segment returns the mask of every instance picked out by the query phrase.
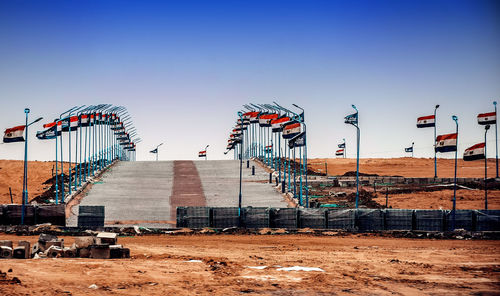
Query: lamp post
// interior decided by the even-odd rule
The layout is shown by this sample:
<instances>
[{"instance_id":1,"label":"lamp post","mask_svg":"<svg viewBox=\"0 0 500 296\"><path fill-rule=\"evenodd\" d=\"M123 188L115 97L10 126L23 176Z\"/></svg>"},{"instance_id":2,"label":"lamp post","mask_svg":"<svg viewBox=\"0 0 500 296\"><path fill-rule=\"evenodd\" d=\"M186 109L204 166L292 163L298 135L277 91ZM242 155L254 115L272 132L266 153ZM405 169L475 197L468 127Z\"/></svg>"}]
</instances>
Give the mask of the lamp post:
<instances>
[{"instance_id":1,"label":"lamp post","mask_svg":"<svg viewBox=\"0 0 500 296\"><path fill-rule=\"evenodd\" d=\"M208 145L207 144L204 150L205 150L205 160L207 160L207 148L210 146Z\"/></svg>"},{"instance_id":2,"label":"lamp post","mask_svg":"<svg viewBox=\"0 0 500 296\"><path fill-rule=\"evenodd\" d=\"M156 150L156 161L158 161L158 156L159 152L158 148L162 145L164 144L162 143L158 145L155 150Z\"/></svg>"},{"instance_id":3,"label":"lamp post","mask_svg":"<svg viewBox=\"0 0 500 296\"><path fill-rule=\"evenodd\" d=\"M455 160L454 179L454 191L453 200L452 219L452 230L455 230L456 214L456 198L457 170L457 162L458 142L458 117L454 115L452 117L456 124L456 136L457 134L456 141Z\"/></svg>"},{"instance_id":4,"label":"lamp post","mask_svg":"<svg viewBox=\"0 0 500 296\"><path fill-rule=\"evenodd\" d=\"M495 109L495 129L496 147L496 178L499 178L499 170L498 153L498 137L497 128L498 124L497 111L497 102L495 101L493 102Z\"/></svg>"},{"instance_id":5,"label":"lamp post","mask_svg":"<svg viewBox=\"0 0 500 296\"><path fill-rule=\"evenodd\" d=\"M438 104L436 106L435 104L434 117L434 149L435 155L434 159L435 169L435 173L434 178L437 178L437 160L436 143L436 126L437 122L436 117L436 113L437 109L441 106Z\"/></svg>"},{"instance_id":6,"label":"lamp post","mask_svg":"<svg viewBox=\"0 0 500 296\"><path fill-rule=\"evenodd\" d=\"M487 132L490 128L490 125L486 125L485 128L485 133L484 140L485 138L484 144L485 142L484 150L485 160L484 164L485 168L484 187L485 195L485 210L488 210L487 193Z\"/></svg>"},{"instance_id":7,"label":"lamp post","mask_svg":"<svg viewBox=\"0 0 500 296\"><path fill-rule=\"evenodd\" d=\"M239 189L238 204L239 214L241 213L242 197L242 166L243 160L242 156L243 148L243 139L244 139L243 135L244 131L242 127L241 132L241 136L240 148L241 146L240 153L240 158L239 179ZM242 112L238 112L238 116L240 117L240 122L243 122L242 116Z\"/></svg>"},{"instance_id":8,"label":"lamp post","mask_svg":"<svg viewBox=\"0 0 500 296\"><path fill-rule=\"evenodd\" d=\"M414 156L414 142L412 142L412 159Z\"/></svg>"},{"instance_id":9,"label":"lamp post","mask_svg":"<svg viewBox=\"0 0 500 296\"><path fill-rule=\"evenodd\" d=\"M355 105L353 103L352 108L357 112L354 114L350 115L345 118L345 122L346 124L350 124L356 127L357 131L357 152L356 159L357 157L356 164L356 194L355 207L358 208L359 204L359 159L360 139L359 118L359 112Z\"/></svg>"},{"instance_id":10,"label":"lamp post","mask_svg":"<svg viewBox=\"0 0 500 296\"><path fill-rule=\"evenodd\" d=\"M26 119L25 124L25 141L24 162L23 182L22 203L21 224L24 225L25 207L25 206L28 202L28 180L27 160L28 146L28 128L30 125L39 121L44 118L41 117L37 119L29 124L28 123L28 115L30 111L30 109L29 108L25 108L24 112L25 112Z\"/></svg>"}]
</instances>

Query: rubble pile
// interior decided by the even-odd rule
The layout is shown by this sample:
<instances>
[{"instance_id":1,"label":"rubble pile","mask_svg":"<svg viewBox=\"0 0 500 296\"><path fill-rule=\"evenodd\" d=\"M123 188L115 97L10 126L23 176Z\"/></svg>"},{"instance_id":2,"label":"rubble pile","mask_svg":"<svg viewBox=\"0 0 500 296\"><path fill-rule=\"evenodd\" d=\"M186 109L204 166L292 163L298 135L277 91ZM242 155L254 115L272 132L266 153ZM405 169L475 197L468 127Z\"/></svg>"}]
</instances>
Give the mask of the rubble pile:
<instances>
[{"instance_id":1,"label":"rubble pile","mask_svg":"<svg viewBox=\"0 0 500 296\"><path fill-rule=\"evenodd\" d=\"M58 239L57 236L49 234L40 234L38 241L31 247L29 241L19 241L17 247L13 248L13 242L8 240L0 240L0 259L28 259L32 258L36 259L45 258L82 258L105 259L109 259L130 258L130 250L117 243L117 233L100 232L96 235L75 237L75 242L69 247L65 247L64 243L64 239Z\"/></svg>"}]
</instances>

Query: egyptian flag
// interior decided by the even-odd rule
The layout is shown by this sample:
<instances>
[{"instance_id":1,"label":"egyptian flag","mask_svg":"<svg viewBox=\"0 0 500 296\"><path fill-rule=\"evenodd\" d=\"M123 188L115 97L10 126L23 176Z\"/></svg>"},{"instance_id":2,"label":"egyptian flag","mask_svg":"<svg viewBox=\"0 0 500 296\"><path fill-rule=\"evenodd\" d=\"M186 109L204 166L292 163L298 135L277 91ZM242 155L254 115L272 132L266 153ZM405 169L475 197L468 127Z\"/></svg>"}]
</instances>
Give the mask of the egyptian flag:
<instances>
[{"instance_id":1,"label":"egyptian flag","mask_svg":"<svg viewBox=\"0 0 500 296\"><path fill-rule=\"evenodd\" d=\"M74 131L76 131L78 127L79 121L79 117L77 116L72 116L62 120L62 131L64 132L68 132L69 130Z\"/></svg>"},{"instance_id":2,"label":"egyptian flag","mask_svg":"<svg viewBox=\"0 0 500 296\"><path fill-rule=\"evenodd\" d=\"M457 133L451 133L453 134L439 135L436 139L436 144L435 151L438 152L452 152L457 150Z\"/></svg>"},{"instance_id":3,"label":"egyptian flag","mask_svg":"<svg viewBox=\"0 0 500 296\"><path fill-rule=\"evenodd\" d=\"M101 121L102 117L101 115L103 114L99 113L95 113L95 124L99 124L103 123Z\"/></svg>"},{"instance_id":4,"label":"egyptian flag","mask_svg":"<svg viewBox=\"0 0 500 296\"><path fill-rule=\"evenodd\" d=\"M482 159L485 159L485 143L481 143L474 145L466 149L463 156L463 160L466 161L470 161Z\"/></svg>"},{"instance_id":5,"label":"egyptian flag","mask_svg":"<svg viewBox=\"0 0 500 296\"><path fill-rule=\"evenodd\" d=\"M240 120L238 120L238 123L235 127L235 129L242 131L240 130L247 130L247 128L248 124L244 125L246 124L241 125L240 122Z\"/></svg>"},{"instance_id":6,"label":"egyptian flag","mask_svg":"<svg viewBox=\"0 0 500 296\"><path fill-rule=\"evenodd\" d=\"M235 129L232 130L232 134L235 135L241 135L242 131L241 133L241 129L238 129L236 126Z\"/></svg>"},{"instance_id":7,"label":"egyptian flag","mask_svg":"<svg viewBox=\"0 0 500 296\"><path fill-rule=\"evenodd\" d=\"M228 150L232 150L233 149L235 144L233 143L231 143L227 145L226 149Z\"/></svg>"},{"instance_id":8,"label":"egyptian flag","mask_svg":"<svg viewBox=\"0 0 500 296\"><path fill-rule=\"evenodd\" d=\"M270 127L271 125L271 121L278 118L279 116L279 115L275 113L270 113L272 114L263 114L259 116L259 126L262 127Z\"/></svg>"},{"instance_id":9,"label":"egyptian flag","mask_svg":"<svg viewBox=\"0 0 500 296\"><path fill-rule=\"evenodd\" d=\"M292 138L297 135L301 132L301 125L299 122L293 121L295 122L290 122L284 125L283 127L283 131L282 135L284 139L287 139Z\"/></svg>"},{"instance_id":10,"label":"egyptian flag","mask_svg":"<svg viewBox=\"0 0 500 296\"><path fill-rule=\"evenodd\" d=\"M124 135L126 134L125 130L126 129L122 127L122 128L119 129L114 131L114 134L117 135Z\"/></svg>"},{"instance_id":11,"label":"egyptian flag","mask_svg":"<svg viewBox=\"0 0 500 296\"><path fill-rule=\"evenodd\" d=\"M484 113L480 114L477 116L478 122L478 124L482 125L495 124L496 124L496 112L492 112L488 113Z\"/></svg>"},{"instance_id":12,"label":"egyptian flag","mask_svg":"<svg viewBox=\"0 0 500 296\"><path fill-rule=\"evenodd\" d=\"M413 147L407 147L409 148L405 148L405 152L411 153L412 151L413 153Z\"/></svg>"},{"instance_id":13,"label":"egyptian flag","mask_svg":"<svg viewBox=\"0 0 500 296\"><path fill-rule=\"evenodd\" d=\"M246 122L250 123L251 112L247 112L243 114L242 117L245 123Z\"/></svg>"},{"instance_id":14,"label":"egyptian flag","mask_svg":"<svg viewBox=\"0 0 500 296\"><path fill-rule=\"evenodd\" d=\"M258 123L259 121L258 117L260 113L258 112L252 111L254 112L249 112L249 117L250 123Z\"/></svg>"},{"instance_id":15,"label":"egyptian flag","mask_svg":"<svg viewBox=\"0 0 500 296\"><path fill-rule=\"evenodd\" d=\"M156 148L152 150L151 149L150 153L154 153L154 154L158 153L158 148Z\"/></svg>"},{"instance_id":16,"label":"egyptian flag","mask_svg":"<svg viewBox=\"0 0 500 296\"><path fill-rule=\"evenodd\" d=\"M272 132L281 132L283 128L283 125L289 122L290 120L290 118L285 116L278 118L271 121Z\"/></svg>"},{"instance_id":17,"label":"egyptian flag","mask_svg":"<svg viewBox=\"0 0 500 296\"><path fill-rule=\"evenodd\" d=\"M199 157L206 157L206 151L200 151L199 153Z\"/></svg>"},{"instance_id":18,"label":"egyptian flag","mask_svg":"<svg viewBox=\"0 0 500 296\"><path fill-rule=\"evenodd\" d=\"M269 145L265 147L265 151L266 153L270 153L272 150L272 145Z\"/></svg>"},{"instance_id":19,"label":"egyptian flag","mask_svg":"<svg viewBox=\"0 0 500 296\"><path fill-rule=\"evenodd\" d=\"M301 132L300 134L289 140L288 144L290 149L297 147L300 147L305 146L305 142L306 134L305 132Z\"/></svg>"},{"instance_id":20,"label":"egyptian flag","mask_svg":"<svg viewBox=\"0 0 500 296\"><path fill-rule=\"evenodd\" d=\"M58 123L54 122L46 124L42 126L47 129L37 132L36 137L41 140L46 140L55 138L61 134L62 127L62 123L59 121Z\"/></svg>"},{"instance_id":21,"label":"egyptian flag","mask_svg":"<svg viewBox=\"0 0 500 296\"><path fill-rule=\"evenodd\" d=\"M123 122L118 122L120 123L117 123L111 126L111 130L119 130L123 128Z\"/></svg>"},{"instance_id":22,"label":"egyptian flag","mask_svg":"<svg viewBox=\"0 0 500 296\"><path fill-rule=\"evenodd\" d=\"M121 141L126 140L130 139L129 138L129 135L126 133L125 132L122 136L118 137L117 136L117 140Z\"/></svg>"},{"instance_id":23,"label":"egyptian flag","mask_svg":"<svg viewBox=\"0 0 500 296\"><path fill-rule=\"evenodd\" d=\"M347 124L351 124L355 125L358 124L358 113L352 113L354 114L347 115L345 118L345 123Z\"/></svg>"},{"instance_id":24,"label":"egyptian flag","mask_svg":"<svg viewBox=\"0 0 500 296\"><path fill-rule=\"evenodd\" d=\"M338 144L338 148L345 148L345 143L340 143L342 144Z\"/></svg>"},{"instance_id":25,"label":"egyptian flag","mask_svg":"<svg viewBox=\"0 0 500 296\"><path fill-rule=\"evenodd\" d=\"M343 156L344 154L344 149L340 149L336 151L336 156Z\"/></svg>"},{"instance_id":26,"label":"egyptian flag","mask_svg":"<svg viewBox=\"0 0 500 296\"><path fill-rule=\"evenodd\" d=\"M89 114L89 122L91 125L95 124L95 113L91 113L93 114Z\"/></svg>"},{"instance_id":27,"label":"egyptian flag","mask_svg":"<svg viewBox=\"0 0 500 296\"><path fill-rule=\"evenodd\" d=\"M417 128L435 127L435 115L430 115L428 116L418 117L417 120Z\"/></svg>"},{"instance_id":28,"label":"egyptian flag","mask_svg":"<svg viewBox=\"0 0 500 296\"><path fill-rule=\"evenodd\" d=\"M80 126L83 127L88 127L90 124L90 115L88 114L81 114L80 117Z\"/></svg>"},{"instance_id":29,"label":"egyptian flag","mask_svg":"<svg viewBox=\"0 0 500 296\"><path fill-rule=\"evenodd\" d=\"M24 140L23 134L26 126L24 125L20 125L22 126L18 126L11 128L5 130L3 141L5 143L19 142L23 142Z\"/></svg>"}]
</instances>

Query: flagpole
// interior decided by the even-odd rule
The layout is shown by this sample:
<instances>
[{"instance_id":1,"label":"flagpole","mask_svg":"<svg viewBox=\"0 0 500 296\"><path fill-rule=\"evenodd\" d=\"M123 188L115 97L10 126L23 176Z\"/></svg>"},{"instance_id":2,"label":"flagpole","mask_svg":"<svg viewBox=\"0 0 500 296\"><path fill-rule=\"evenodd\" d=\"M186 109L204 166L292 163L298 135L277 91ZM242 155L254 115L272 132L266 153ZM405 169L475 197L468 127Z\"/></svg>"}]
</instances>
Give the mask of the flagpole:
<instances>
[{"instance_id":1,"label":"flagpole","mask_svg":"<svg viewBox=\"0 0 500 296\"><path fill-rule=\"evenodd\" d=\"M485 144L484 148L485 160L484 164L485 168L484 187L485 195L485 210L488 210L487 191L487 131L489 130L490 126L491 125L486 125L485 128Z\"/></svg>"},{"instance_id":2,"label":"flagpole","mask_svg":"<svg viewBox=\"0 0 500 296\"><path fill-rule=\"evenodd\" d=\"M436 106L435 104L434 117L434 149L435 155L434 159L435 169L435 173L434 178L437 178L437 160L436 143L436 127L437 123L436 116L436 112L440 105L438 103Z\"/></svg>"},{"instance_id":3,"label":"flagpole","mask_svg":"<svg viewBox=\"0 0 500 296\"><path fill-rule=\"evenodd\" d=\"M414 156L414 142L412 142L412 159Z\"/></svg>"},{"instance_id":4,"label":"flagpole","mask_svg":"<svg viewBox=\"0 0 500 296\"><path fill-rule=\"evenodd\" d=\"M452 117L456 124L456 140L455 159L454 178L454 193L453 200L452 219L452 230L455 230L456 214L456 195L457 175L457 162L458 142L458 117L454 115Z\"/></svg>"},{"instance_id":5,"label":"flagpole","mask_svg":"<svg viewBox=\"0 0 500 296\"><path fill-rule=\"evenodd\" d=\"M344 150L344 158L346 158L346 142L345 138L343 138L344 146L343 144L344 148L343 146Z\"/></svg>"},{"instance_id":6,"label":"flagpole","mask_svg":"<svg viewBox=\"0 0 500 296\"><path fill-rule=\"evenodd\" d=\"M243 161L242 154L243 150L244 149L240 149L240 159L239 184L239 191L238 202L239 214L241 213L242 199L242 165ZM243 135L244 131L245 130L241 129L241 134L242 132L240 147L243 148L244 143L243 142L244 138ZM243 121L242 118L242 113L240 112L238 112L238 116L240 117L241 122Z\"/></svg>"},{"instance_id":7,"label":"flagpole","mask_svg":"<svg viewBox=\"0 0 500 296\"><path fill-rule=\"evenodd\" d=\"M493 102L495 109L495 129L496 147L496 178L499 178L499 170L498 153L498 135L497 128L498 124L497 111L497 102L495 101Z\"/></svg>"},{"instance_id":8,"label":"flagpole","mask_svg":"<svg viewBox=\"0 0 500 296\"><path fill-rule=\"evenodd\" d=\"M59 123L56 119L55 124L56 130L55 135L55 139L56 143L55 148L55 164L56 168L55 181L55 195L56 193L55 203L57 206L58 202L58 180L58 156L57 158L58 152L57 150L58 146L57 134L58 130L58 123Z\"/></svg>"},{"instance_id":9,"label":"flagpole","mask_svg":"<svg viewBox=\"0 0 500 296\"><path fill-rule=\"evenodd\" d=\"M23 182L22 203L21 224L24 225L25 207L26 200L28 195L27 186L27 164L28 134L28 115L30 111L30 109L29 108L25 108L24 112L25 112L26 121L25 132L25 141L24 162Z\"/></svg>"}]
</instances>

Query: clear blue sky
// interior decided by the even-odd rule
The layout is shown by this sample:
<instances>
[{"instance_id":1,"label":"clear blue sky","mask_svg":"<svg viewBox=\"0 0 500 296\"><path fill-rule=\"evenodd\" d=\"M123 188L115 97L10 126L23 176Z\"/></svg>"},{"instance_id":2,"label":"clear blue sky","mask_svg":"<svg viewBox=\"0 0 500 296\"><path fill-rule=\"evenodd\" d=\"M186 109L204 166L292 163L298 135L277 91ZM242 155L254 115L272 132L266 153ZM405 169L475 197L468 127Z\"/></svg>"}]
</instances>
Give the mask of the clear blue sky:
<instances>
[{"instance_id":1,"label":"clear blue sky","mask_svg":"<svg viewBox=\"0 0 500 296\"><path fill-rule=\"evenodd\" d=\"M346 137L348 144L348 156L354 156L355 128L343 124L343 117L351 112L352 102L360 109L361 157L398 157L404 155L403 148L415 141L415 156L426 157L432 156L432 129L416 129L416 117L432 114L434 105L441 104L438 114L438 134L453 132L454 124L450 115L457 114L460 124L459 151L482 140L483 130L476 122L477 113L493 111L492 100L500 100L500 1L492 1L146 1L2 1L0 7L0 129L22 124L24 119L23 109L29 105L32 117L44 116L47 122L74 105L108 103L127 106L144 141L138 148L138 159L147 160L155 157L147 152L159 142L167 143L160 148L160 159L196 159L198 151L210 144L209 159L222 159L228 134L242 104L276 101L285 106L295 103L305 108L309 132L309 157L334 157L337 143ZM31 129L30 159L47 160L54 158L53 141L42 142L34 138L35 129L41 129L41 122ZM19 143L0 145L0 159L23 159L23 145ZM490 142L494 144L494 133L490 133Z\"/></svg>"}]
</instances>

